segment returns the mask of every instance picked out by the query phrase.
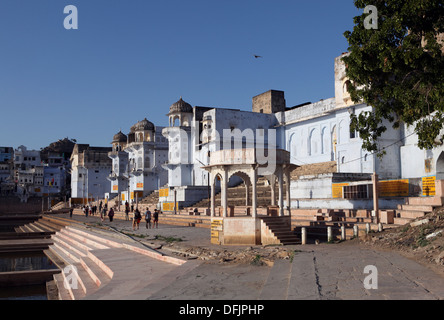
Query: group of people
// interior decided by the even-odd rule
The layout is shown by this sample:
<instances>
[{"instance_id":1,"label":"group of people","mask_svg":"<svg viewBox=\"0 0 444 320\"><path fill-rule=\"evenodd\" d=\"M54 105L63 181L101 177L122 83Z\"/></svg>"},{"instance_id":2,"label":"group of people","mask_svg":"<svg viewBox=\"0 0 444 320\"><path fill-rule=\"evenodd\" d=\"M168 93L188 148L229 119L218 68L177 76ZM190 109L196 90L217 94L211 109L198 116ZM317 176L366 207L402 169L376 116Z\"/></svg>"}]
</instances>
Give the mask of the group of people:
<instances>
[{"instance_id":1,"label":"group of people","mask_svg":"<svg viewBox=\"0 0 444 320\"><path fill-rule=\"evenodd\" d=\"M82 208L83 212L86 217L88 217L88 215L95 215L97 211L98 207L94 205L95 206L84 205ZM102 209L99 209L99 213L101 210Z\"/></svg>"},{"instance_id":2,"label":"group of people","mask_svg":"<svg viewBox=\"0 0 444 320\"><path fill-rule=\"evenodd\" d=\"M147 208L145 212L146 229L150 229L151 227L151 219L153 219L153 228L158 228L159 209L154 209L154 213L150 213L152 212ZM133 225L133 230L137 230L139 229L139 225L142 219L142 215L137 207L134 212Z\"/></svg>"},{"instance_id":3,"label":"group of people","mask_svg":"<svg viewBox=\"0 0 444 320\"><path fill-rule=\"evenodd\" d=\"M102 223L108 215L109 221L112 222L115 213L112 207L108 211L106 202L103 206L101 201L99 206L91 206L86 205L82 206L82 210L86 217L89 215L95 215L96 212L99 211ZM158 222L160 210L155 209L153 214L147 207L145 214L146 228L151 230L151 220L153 220L153 228L158 228ZM137 207L134 211L132 224L133 230L138 230L142 217L141 213ZM129 221L129 215L130 207L127 201L125 204L125 219ZM73 208L70 208L70 216L72 219ZM133 206L131 206L131 212L133 212Z\"/></svg>"},{"instance_id":4,"label":"group of people","mask_svg":"<svg viewBox=\"0 0 444 320\"><path fill-rule=\"evenodd\" d=\"M112 223L114 215L114 211L112 207L108 212L108 207L106 203L103 205L101 201L99 205L100 206L93 205L95 206L83 205L82 208L83 213L87 218L89 214L94 216L97 212L98 211L100 215L100 216L102 223L107 215ZM73 210L72 206L70 209L70 218L72 218Z\"/></svg>"}]
</instances>

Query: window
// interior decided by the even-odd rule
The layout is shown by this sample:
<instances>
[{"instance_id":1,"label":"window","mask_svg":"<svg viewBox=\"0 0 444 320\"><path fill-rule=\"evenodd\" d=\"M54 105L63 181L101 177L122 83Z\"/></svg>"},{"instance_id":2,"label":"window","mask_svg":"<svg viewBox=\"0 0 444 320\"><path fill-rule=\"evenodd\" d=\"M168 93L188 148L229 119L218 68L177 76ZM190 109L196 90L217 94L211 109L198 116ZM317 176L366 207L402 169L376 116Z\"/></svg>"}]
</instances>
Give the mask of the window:
<instances>
[{"instance_id":1,"label":"window","mask_svg":"<svg viewBox=\"0 0 444 320\"><path fill-rule=\"evenodd\" d=\"M318 155L320 152L321 151L319 147L320 147L320 134L318 130L319 129L312 129L309 136L309 144L308 142L309 148L309 155Z\"/></svg>"},{"instance_id":2,"label":"window","mask_svg":"<svg viewBox=\"0 0 444 320\"><path fill-rule=\"evenodd\" d=\"M372 192L368 191L371 190L371 185L364 184L364 185L344 186L344 199L367 199L372 198Z\"/></svg>"},{"instance_id":3,"label":"window","mask_svg":"<svg viewBox=\"0 0 444 320\"><path fill-rule=\"evenodd\" d=\"M353 131L350 127L350 139L353 139L357 137L357 133L354 129Z\"/></svg>"}]
</instances>

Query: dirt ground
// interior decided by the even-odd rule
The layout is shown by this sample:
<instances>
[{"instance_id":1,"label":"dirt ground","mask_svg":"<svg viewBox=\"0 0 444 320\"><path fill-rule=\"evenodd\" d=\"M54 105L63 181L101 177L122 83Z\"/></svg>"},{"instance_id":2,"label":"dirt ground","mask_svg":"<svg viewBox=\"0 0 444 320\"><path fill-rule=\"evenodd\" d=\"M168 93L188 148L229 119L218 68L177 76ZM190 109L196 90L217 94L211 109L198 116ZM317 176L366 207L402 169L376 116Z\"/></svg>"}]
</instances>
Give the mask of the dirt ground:
<instances>
[{"instance_id":1,"label":"dirt ground","mask_svg":"<svg viewBox=\"0 0 444 320\"><path fill-rule=\"evenodd\" d=\"M423 222L425 223L417 226L407 225L393 229L389 229L381 233L371 233L362 239L354 239L349 243L358 242L364 245L377 249L396 251L406 257L414 260L421 264L430 268L436 272L444 276L444 208L440 208L429 214L424 217L416 219L415 222Z\"/></svg>"}]
</instances>

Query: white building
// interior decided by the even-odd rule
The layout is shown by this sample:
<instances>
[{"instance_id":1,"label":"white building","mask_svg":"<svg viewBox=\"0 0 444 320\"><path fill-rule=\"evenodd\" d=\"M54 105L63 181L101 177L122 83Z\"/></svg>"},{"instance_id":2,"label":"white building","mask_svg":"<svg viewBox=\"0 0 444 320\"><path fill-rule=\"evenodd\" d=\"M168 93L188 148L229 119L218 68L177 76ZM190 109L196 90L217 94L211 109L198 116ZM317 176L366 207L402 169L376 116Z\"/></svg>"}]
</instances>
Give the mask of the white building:
<instances>
[{"instance_id":1,"label":"white building","mask_svg":"<svg viewBox=\"0 0 444 320\"><path fill-rule=\"evenodd\" d=\"M208 174L202 167L207 165L212 152L224 149L237 149L255 146L261 141L267 146L287 150L290 154L292 163L298 165L331 162L336 162L338 172L321 176L301 177L291 183L291 207L320 207L326 205L318 199L344 198L346 190L350 203L338 202L341 207L371 206L370 193L360 194L352 192L358 184L365 189L371 182L371 173L376 172L382 182L382 194L387 198L387 202L382 202L386 207L394 206L400 201L397 197L424 195L433 195L433 190L424 191L434 183L434 179L442 179L444 175L444 149L442 145L433 150L423 151L416 146L417 137L412 132L412 128L402 127L397 131L387 122L387 129L378 142L380 149L384 149L386 153L382 159L362 149L362 141L356 132L350 132L350 115L373 110L370 105L353 103L347 91L348 81L345 75L345 67L341 60L342 56L335 59L335 97L293 107L287 107L283 91L270 90L253 98L252 112L230 109L192 106L181 99L170 107L169 124L162 132L169 141L169 154L168 163L164 165L168 172L168 182L169 188L160 193L164 210L173 209L175 204L179 206L188 206L208 196ZM239 183L239 179L232 179L231 184ZM340 188L340 192L335 192L336 188ZM364 200L359 203L353 200Z\"/></svg>"},{"instance_id":2,"label":"white building","mask_svg":"<svg viewBox=\"0 0 444 320\"><path fill-rule=\"evenodd\" d=\"M41 195L43 183L43 164L42 164L39 150L28 150L24 145L18 147L18 149L14 150L14 182L16 187L15 190L16 194L20 196L25 201L29 195Z\"/></svg>"},{"instance_id":3,"label":"white building","mask_svg":"<svg viewBox=\"0 0 444 320\"><path fill-rule=\"evenodd\" d=\"M112 161L112 171L108 178L111 182L111 192L113 195L118 194L122 202L137 202L154 191L159 189L167 183L167 171L160 166L167 161L168 149L168 145L167 141L161 134L163 128L154 126L154 124L145 118L132 126L127 136L121 132L117 133L113 138L112 144L113 146L112 151L108 154Z\"/></svg>"},{"instance_id":4,"label":"white building","mask_svg":"<svg viewBox=\"0 0 444 320\"><path fill-rule=\"evenodd\" d=\"M103 198L104 194L110 192L110 184L107 178L108 178L112 170L112 162L108 155L112 148L102 147L92 147L87 144L76 144L70 159L72 168L71 175L71 204L86 204L87 199L92 200Z\"/></svg>"}]
</instances>

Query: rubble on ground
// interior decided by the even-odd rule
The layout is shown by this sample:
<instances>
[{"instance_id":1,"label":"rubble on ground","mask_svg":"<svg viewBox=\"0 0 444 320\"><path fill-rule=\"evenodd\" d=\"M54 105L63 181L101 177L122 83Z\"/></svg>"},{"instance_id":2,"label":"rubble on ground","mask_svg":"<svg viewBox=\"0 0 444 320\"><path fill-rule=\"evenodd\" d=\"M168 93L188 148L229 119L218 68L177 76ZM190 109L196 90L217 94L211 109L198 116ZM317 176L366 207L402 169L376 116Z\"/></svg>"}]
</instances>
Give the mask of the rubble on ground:
<instances>
[{"instance_id":1,"label":"rubble on ground","mask_svg":"<svg viewBox=\"0 0 444 320\"><path fill-rule=\"evenodd\" d=\"M192 246L188 246L175 243L177 244L169 244L162 247L162 250L169 251L181 257L188 259L198 259L203 260L209 263L243 263L261 266L272 266L275 260L280 259L290 259L294 253L294 249L287 248L282 246L268 246L236 248L225 248Z\"/></svg>"},{"instance_id":2,"label":"rubble on ground","mask_svg":"<svg viewBox=\"0 0 444 320\"><path fill-rule=\"evenodd\" d=\"M395 250L406 256L415 260L420 263L428 265L432 268L444 273L444 208L440 208L423 217L417 219L411 223L405 225L394 229L389 229L381 233L370 234L360 241L368 246L379 247L385 249Z\"/></svg>"}]
</instances>

